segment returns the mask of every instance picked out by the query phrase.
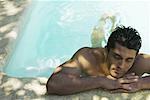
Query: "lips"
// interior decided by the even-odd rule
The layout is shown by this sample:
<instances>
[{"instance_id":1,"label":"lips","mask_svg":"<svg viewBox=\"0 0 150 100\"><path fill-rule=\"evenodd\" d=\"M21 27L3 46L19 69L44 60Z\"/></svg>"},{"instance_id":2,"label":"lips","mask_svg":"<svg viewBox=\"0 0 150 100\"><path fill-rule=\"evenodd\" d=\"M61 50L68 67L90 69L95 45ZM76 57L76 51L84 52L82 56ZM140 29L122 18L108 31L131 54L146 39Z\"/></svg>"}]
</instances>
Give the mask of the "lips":
<instances>
[{"instance_id":1,"label":"lips","mask_svg":"<svg viewBox=\"0 0 150 100\"><path fill-rule=\"evenodd\" d=\"M117 74L119 74L119 71L115 70L113 71Z\"/></svg>"},{"instance_id":2,"label":"lips","mask_svg":"<svg viewBox=\"0 0 150 100\"><path fill-rule=\"evenodd\" d=\"M114 66L116 65L111 65L111 69L116 75L120 75L124 72L119 68L121 67Z\"/></svg>"},{"instance_id":3,"label":"lips","mask_svg":"<svg viewBox=\"0 0 150 100\"><path fill-rule=\"evenodd\" d=\"M120 74L121 72L121 71L117 69L113 69L116 74Z\"/></svg>"}]
</instances>

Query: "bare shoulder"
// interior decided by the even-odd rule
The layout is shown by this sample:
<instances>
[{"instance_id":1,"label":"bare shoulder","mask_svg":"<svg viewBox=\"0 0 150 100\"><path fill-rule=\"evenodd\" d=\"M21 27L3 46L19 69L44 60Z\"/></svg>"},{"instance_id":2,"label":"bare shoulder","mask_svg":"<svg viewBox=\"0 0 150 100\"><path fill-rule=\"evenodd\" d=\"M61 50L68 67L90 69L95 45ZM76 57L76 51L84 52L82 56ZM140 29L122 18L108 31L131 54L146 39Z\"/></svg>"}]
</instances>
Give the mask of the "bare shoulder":
<instances>
[{"instance_id":1,"label":"bare shoulder","mask_svg":"<svg viewBox=\"0 0 150 100\"><path fill-rule=\"evenodd\" d=\"M71 73L69 74L73 73L77 75L78 77L79 73L81 75L89 74L87 75L94 75L96 74L98 70L97 70L99 66L98 66L100 62L101 61L103 61L100 59L103 59L103 54L104 56L103 49L101 48L96 48L84 47L80 49L72 56L72 58L61 65L57 68L56 69L56 73L59 72L61 71L59 70L63 70L60 72L65 73ZM57 70L58 68L58 71Z\"/></svg>"},{"instance_id":2,"label":"bare shoulder","mask_svg":"<svg viewBox=\"0 0 150 100\"><path fill-rule=\"evenodd\" d=\"M90 65L91 63L91 66L96 64L98 60L99 61L102 61L99 59L103 59L104 55L104 49L102 48L95 48L85 47L83 48L82 48L78 51L77 52L73 57L73 59L77 59L77 61L81 64L82 63L86 64L86 63Z\"/></svg>"},{"instance_id":3,"label":"bare shoulder","mask_svg":"<svg viewBox=\"0 0 150 100\"><path fill-rule=\"evenodd\" d=\"M81 64L80 63L79 58L80 56L84 56L90 52L91 48L87 47L84 47L80 49L76 52L74 54L71 58L72 59L70 59L57 67L54 72L54 74L58 73L59 72L69 74L74 74L75 75L76 73L77 76L81 74L82 74Z\"/></svg>"},{"instance_id":4,"label":"bare shoulder","mask_svg":"<svg viewBox=\"0 0 150 100\"><path fill-rule=\"evenodd\" d=\"M150 55L148 54L139 54L139 61L140 59L139 64L140 62L142 67L143 65L143 69L148 73L150 73Z\"/></svg>"},{"instance_id":5,"label":"bare shoulder","mask_svg":"<svg viewBox=\"0 0 150 100\"><path fill-rule=\"evenodd\" d=\"M88 55L89 56L100 57L104 56L104 48L97 48L99 47L95 48L86 47L79 49L77 52L77 56L81 56L79 55L84 56Z\"/></svg>"},{"instance_id":6,"label":"bare shoulder","mask_svg":"<svg viewBox=\"0 0 150 100\"><path fill-rule=\"evenodd\" d=\"M88 74L86 75L96 76L100 74L100 68L101 64L103 64L105 60L104 61L105 56L103 55L105 55L104 50L104 48L84 48L77 54L76 58L80 66L80 67L84 73Z\"/></svg>"},{"instance_id":7,"label":"bare shoulder","mask_svg":"<svg viewBox=\"0 0 150 100\"><path fill-rule=\"evenodd\" d=\"M133 66L136 72L144 74L142 73L150 73L150 55L149 54L145 54L141 53L139 54L138 54L135 60L134 66Z\"/></svg>"}]
</instances>

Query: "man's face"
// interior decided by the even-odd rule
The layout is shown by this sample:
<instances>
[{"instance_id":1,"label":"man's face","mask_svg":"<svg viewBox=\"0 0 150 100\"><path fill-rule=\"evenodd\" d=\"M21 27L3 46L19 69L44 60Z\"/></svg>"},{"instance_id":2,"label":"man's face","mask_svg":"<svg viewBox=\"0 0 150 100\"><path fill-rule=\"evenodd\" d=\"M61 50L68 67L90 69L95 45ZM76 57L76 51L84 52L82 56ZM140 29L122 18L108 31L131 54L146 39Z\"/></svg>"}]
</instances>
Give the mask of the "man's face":
<instances>
[{"instance_id":1,"label":"man's face","mask_svg":"<svg viewBox=\"0 0 150 100\"><path fill-rule=\"evenodd\" d=\"M121 44L116 43L115 47L114 49L110 49L109 53L108 54L108 58L110 66L109 71L110 71L110 75L115 78L119 78L123 76L132 66L134 62L136 55L137 51L133 49L129 49L125 47L120 45Z\"/></svg>"}]
</instances>

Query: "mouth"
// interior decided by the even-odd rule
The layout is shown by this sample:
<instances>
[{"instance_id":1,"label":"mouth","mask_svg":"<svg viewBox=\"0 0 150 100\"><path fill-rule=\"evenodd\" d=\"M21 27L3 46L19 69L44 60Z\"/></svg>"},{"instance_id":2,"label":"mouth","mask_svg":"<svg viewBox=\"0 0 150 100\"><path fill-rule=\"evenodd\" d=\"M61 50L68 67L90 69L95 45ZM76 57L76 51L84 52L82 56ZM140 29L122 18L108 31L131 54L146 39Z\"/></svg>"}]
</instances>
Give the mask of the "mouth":
<instances>
[{"instance_id":1,"label":"mouth","mask_svg":"<svg viewBox=\"0 0 150 100\"><path fill-rule=\"evenodd\" d=\"M115 73L119 74L118 70L114 70Z\"/></svg>"},{"instance_id":2,"label":"mouth","mask_svg":"<svg viewBox=\"0 0 150 100\"><path fill-rule=\"evenodd\" d=\"M117 76L121 75L122 71L117 69L112 69L112 70Z\"/></svg>"},{"instance_id":3,"label":"mouth","mask_svg":"<svg viewBox=\"0 0 150 100\"><path fill-rule=\"evenodd\" d=\"M112 70L116 73L118 73L118 75L121 71L119 69L113 68Z\"/></svg>"},{"instance_id":4,"label":"mouth","mask_svg":"<svg viewBox=\"0 0 150 100\"><path fill-rule=\"evenodd\" d=\"M114 66L111 66L110 72L111 76L112 76L116 78L121 77L123 74L124 73L123 70L118 67Z\"/></svg>"}]
</instances>

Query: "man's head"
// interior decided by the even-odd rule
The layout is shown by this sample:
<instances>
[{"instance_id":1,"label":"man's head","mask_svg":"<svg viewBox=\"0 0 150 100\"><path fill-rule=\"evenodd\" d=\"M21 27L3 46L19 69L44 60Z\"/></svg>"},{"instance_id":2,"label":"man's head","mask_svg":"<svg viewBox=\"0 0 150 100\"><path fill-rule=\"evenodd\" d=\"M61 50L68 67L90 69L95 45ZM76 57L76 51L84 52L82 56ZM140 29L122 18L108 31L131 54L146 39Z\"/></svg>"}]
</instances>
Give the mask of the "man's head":
<instances>
[{"instance_id":1,"label":"man's head","mask_svg":"<svg viewBox=\"0 0 150 100\"><path fill-rule=\"evenodd\" d=\"M116 78L119 78L123 76L132 66L134 62L135 58L138 53L141 46L141 37L140 37L138 32L134 29L130 27L127 27L127 28L123 26L119 27L118 27L113 31L108 40L107 46L106 47L108 51L108 58L110 66L109 71L110 69L110 75Z\"/></svg>"},{"instance_id":2,"label":"man's head","mask_svg":"<svg viewBox=\"0 0 150 100\"><path fill-rule=\"evenodd\" d=\"M106 46L108 51L113 48L115 48L115 44L118 43L123 46L128 48L129 49L133 49L137 51L138 54L140 47L141 49L141 38L139 34L136 29L129 27L126 28L125 26L121 26L116 28L115 29L112 33L109 38Z\"/></svg>"}]
</instances>

